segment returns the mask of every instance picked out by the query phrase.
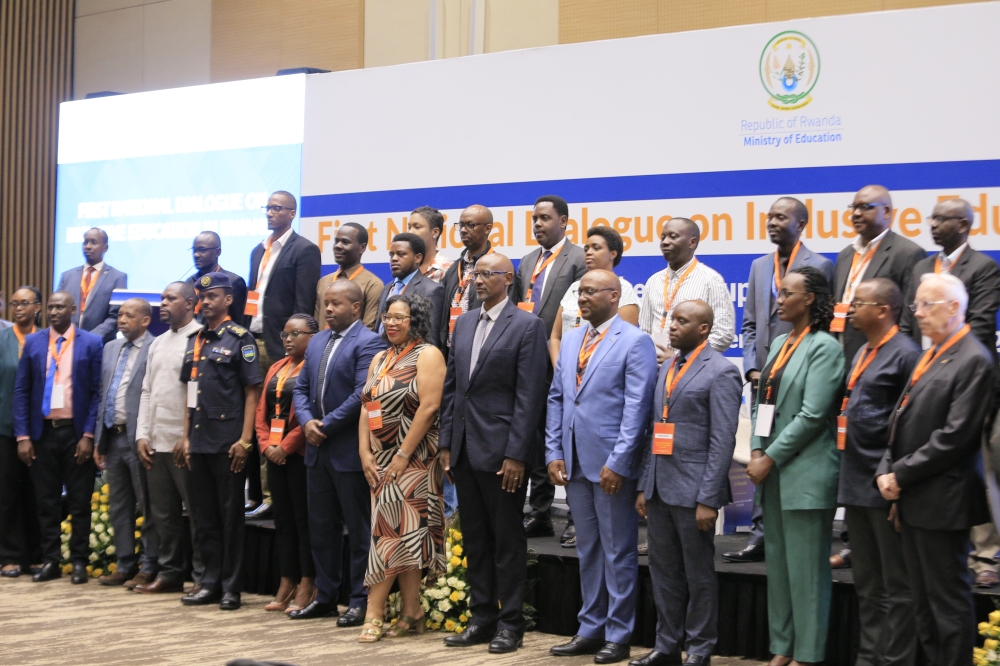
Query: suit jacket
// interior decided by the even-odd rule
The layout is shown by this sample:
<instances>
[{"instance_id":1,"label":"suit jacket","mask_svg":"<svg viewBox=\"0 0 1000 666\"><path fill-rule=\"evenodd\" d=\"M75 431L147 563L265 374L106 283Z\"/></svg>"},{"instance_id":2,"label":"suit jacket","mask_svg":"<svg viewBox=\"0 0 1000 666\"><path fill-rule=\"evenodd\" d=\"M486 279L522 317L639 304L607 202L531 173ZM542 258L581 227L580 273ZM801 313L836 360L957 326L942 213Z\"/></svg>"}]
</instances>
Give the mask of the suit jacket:
<instances>
[{"instance_id":1,"label":"suit jacket","mask_svg":"<svg viewBox=\"0 0 1000 666\"><path fill-rule=\"evenodd\" d=\"M557 258L549 266L542 289L541 299L536 313L545 323L546 338L550 336L563 297L571 285L582 277L588 270L584 260L584 250L567 239ZM520 302L528 301L526 295L531 282L531 275L544 249L540 247L524 257L519 264L517 275L517 290Z\"/></svg>"},{"instance_id":2,"label":"suit jacket","mask_svg":"<svg viewBox=\"0 0 1000 666\"><path fill-rule=\"evenodd\" d=\"M231 320L240 326L247 327L249 324L249 318L245 317L245 312L247 297L247 288L246 283L242 277L220 267L220 272L224 274L230 278L232 285L232 291L233 301L228 310L228 314ZM197 273L187 278L186 282L197 288L196 284L201 276ZM199 313L196 318L199 322L203 321Z\"/></svg>"},{"instance_id":3,"label":"suit jacket","mask_svg":"<svg viewBox=\"0 0 1000 666\"><path fill-rule=\"evenodd\" d=\"M743 346L743 368L744 376L752 370L761 370L766 363L773 339L779 335L789 333L792 329L792 325L779 319L776 311L777 307L772 291L774 284L774 251L754 260L751 266L748 283L748 293L744 308L742 328ZM805 266L811 266L820 270L826 277L832 289L835 276L834 264L822 255L812 252L802 243L793 261L786 271Z\"/></svg>"},{"instance_id":4,"label":"suit jacket","mask_svg":"<svg viewBox=\"0 0 1000 666\"><path fill-rule=\"evenodd\" d=\"M255 413L255 429L257 436L257 443L262 453L271 446L270 441L270 425L274 415L273 410L269 412L267 408L267 393L273 377L284 367L291 362L291 358L286 356L273 364L269 370L264 381L260 398ZM284 435L279 446L289 454L305 455L307 444L303 429L296 416L294 405L294 384L286 383L281 391L293 391L293 403L288 416ZM305 370L305 364L299 374Z\"/></svg>"},{"instance_id":5,"label":"suit jacket","mask_svg":"<svg viewBox=\"0 0 1000 666\"><path fill-rule=\"evenodd\" d=\"M897 234L890 229L878 246L862 277L862 281L878 277L890 279L898 285L905 296L908 292L915 264L926 257L926 251L911 241ZM839 253L837 259L833 295L835 302L839 302L843 297L855 253L853 245L849 245ZM843 348L845 359L850 360L854 358L859 348L868 343L866 337L848 323L842 336ZM905 335L912 335L912 331L917 328L914 315L907 306L901 312L899 323L900 329Z\"/></svg>"},{"instance_id":6,"label":"suit jacket","mask_svg":"<svg viewBox=\"0 0 1000 666\"><path fill-rule=\"evenodd\" d=\"M13 401L17 369L19 361L18 356L18 341L14 331L9 327L0 330L0 436L13 438Z\"/></svg>"},{"instance_id":7,"label":"suit jacket","mask_svg":"<svg viewBox=\"0 0 1000 666\"><path fill-rule=\"evenodd\" d=\"M446 344L441 338L440 329L441 316L444 309L444 289L442 285L431 280L417 270L406 286L403 294L418 294L428 299L431 304L431 331L426 342L441 348ZM393 285L391 281L384 286L379 299L375 330L380 332L384 329L380 318L385 311L385 305Z\"/></svg>"},{"instance_id":8,"label":"suit jacket","mask_svg":"<svg viewBox=\"0 0 1000 666\"><path fill-rule=\"evenodd\" d=\"M992 393L994 377L993 362L989 353L974 335L966 335L943 354L911 389L906 407L901 409L901 397L896 407L890 427L889 445L876 474L895 473L901 492L898 502L901 520L914 527L931 530L955 530L966 529L990 521L983 477L979 469L979 459L985 423L991 403L982 397Z\"/></svg>"},{"instance_id":9,"label":"suit jacket","mask_svg":"<svg viewBox=\"0 0 1000 666\"><path fill-rule=\"evenodd\" d=\"M843 390L845 371L844 355L835 338L826 332L813 332L806 337L786 365L780 381L771 436L764 438L752 436L751 450L762 449L777 464L770 474L780 474L780 495L782 510L836 509L840 454L836 447L836 412L839 408ZM758 399L753 421L756 429L757 412L765 397L765 381L760 381L758 389ZM769 360L777 355L786 336L779 336L772 344ZM761 488L757 488L758 500Z\"/></svg>"},{"instance_id":10,"label":"suit jacket","mask_svg":"<svg viewBox=\"0 0 1000 666\"><path fill-rule=\"evenodd\" d=\"M543 322L537 317L520 309L509 299L483 343L476 367L470 369L473 340L482 308L470 310L456 321L447 368L440 419L439 449L450 449L453 463L457 462L464 446L471 466L477 471L498 472L505 458L528 462L538 439L547 387L539 378L539 369L547 366L547 346Z\"/></svg>"},{"instance_id":11,"label":"suit jacket","mask_svg":"<svg viewBox=\"0 0 1000 666\"><path fill-rule=\"evenodd\" d=\"M14 437L28 436L35 441L41 439L44 421L42 410L49 346L49 327L27 336L18 367L14 395ZM95 335L77 328L73 344L72 397L73 418L76 435L79 439L86 433L95 433L96 420L100 395L101 370L103 347L101 339Z\"/></svg>"},{"instance_id":12,"label":"suit jacket","mask_svg":"<svg viewBox=\"0 0 1000 666\"><path fill-rule=\"evenodd\" d=\"M991 257L967 246L950 272L961 280L965 286L969 296L966 319L973 333L983 344L996 362L998 357L996 347L997 313L1000 308L1000 267ZM918 262L913 269L913 276L905 296L907 305L914 302L917 287L923 274L934 272L935 257L939 256L935 253ZM919 328L915 326L911 333L914 340L920 345L922 339Z\"/></svg>"},{"instance_id":13,"label":"suit jacket","mask_svg":"<svg viewBox=\"0 0 1000 666\"><path fill-rule=\"evenodd\" d=\"M284 355L284 349L279 336L290 316L297 313L311 314L315 311L317 284L320 278L321 258L319 247L293 231L286 244L281 249L269 277L264 295L262 334L269 359L281 359ZM263 244L258 244L252 251L248 289L256 290L259 266L265 250Z\"/></svg>"},{"instance_id":14,"label":"suit jacket","mask_svg":"<svg viewBox=\"0 0 1000 666\"><path fill-rule=\"evenodd\" d=\"M126 414L126 426L128 442L132 448L135 444L136 429L142 385L145 374L147 356L154 336L147 331L139 339L141 343L133 366L125 396ZM122 350L127 340L115 338L104 347L101 369L101 383L96 424L95 443L100 453L106 454L110 439L107 435L104 424L107 395Z\"/></svg>"},{"instance_id":15,"label":"suit jacket","mask_svg":"<svg viewBox=\"0 0 1000 666\"><path fill-rule=\"evenodd\" d=\"M616 316L589 361L579 389L576 381L579 351L591 326L581 326L570 331L564 336L549 393L546 420L546 464L564 459L568 476L572 477L577 466L587 480L597 484L604 466L626 478L638 478L638 463L649 417L653 385L656 373L656 352L651 338L636 327L627 324Z\"/></svg>"},{"instance_id":16,"label":"suit jacket","mask_svg":"<svg viewBox=\"0 0 1000 666\"><path fill-rule=\"evenodd\" d=\"M119 306L110 304L114 289L127 289L127 275L105 263L91 290L82 320L79 316L81 295L80 287L85 266L79 266L64 272L61 276L56 291L65 291L71 294L77 307L77 311L72 320L77 327L100 337L105 344L116 337Z\"/></svg>"},{"instance_id":17,"label":"suit jacket","mask_svg":"<svg viewBox=\"0 0 1000 666\"><path fill-rule=\"evenodd\" d=\"M321 407L318 400L318 374L324 350L332 334L328 328L315 335L308 345L305 357L305 365L299 375L294 388L293 403L299 422L303 424L314 419L322 420L326 439L320 446L306 445L305 465L313 467L320 455L328 456L335 470L342 472L362 472L359 453L358 424L361 411L361 395L373 357L388 346L381 338L358 321L346 333L328 363Z\"/></svg>"},{"instance_id":18,"label":"suit jacket","mask_svg":"<svg viewBox=\"0 0 1000 666\"><path fill-rule=\"evenodd\" d=\"M728 475L735 445L742 394L740 373L733 364L707 344L675 387L670 399L668 422L673 423L675 428L673 455L653 455L650 436L643 443L641 474L638 489L651 499L655 492L664 503L689 508L702 504L717 509L731 502L731 492ZM670 363L663 363L655 381L649 431L661 420L666 384Z\"/></svg>"}]
</instances>

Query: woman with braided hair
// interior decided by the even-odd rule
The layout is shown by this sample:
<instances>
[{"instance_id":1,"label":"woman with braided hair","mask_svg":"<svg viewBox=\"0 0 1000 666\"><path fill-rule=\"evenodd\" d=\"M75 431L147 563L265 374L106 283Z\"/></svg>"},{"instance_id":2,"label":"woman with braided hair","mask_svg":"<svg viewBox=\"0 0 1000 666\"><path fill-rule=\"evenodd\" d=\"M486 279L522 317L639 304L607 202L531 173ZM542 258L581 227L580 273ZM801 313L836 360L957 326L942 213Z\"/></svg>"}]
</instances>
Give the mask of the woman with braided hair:
<instances>
[{"instance_id":1,"label":"woman with braided hair","mask_svg":"<svg viewBox=\"0 0 1000 666\"><path fill-rule=\"evenodd\" d=\"M833 302L825 275L808 265L788 272L782 280L776 301L779 318L794 325L792 332L774 339L767 362L760 376L748 475L758 488L755 500L761 504L768 533L764 551L768 567L768 614L770 633L771 666L785 666L793 660L805 665L824 661L832 581L829 559L837 494L840 458L836 442L836 411L843 392L845 365L841 345L828 333L833 316Z\"/></svg>"}]
</instances>

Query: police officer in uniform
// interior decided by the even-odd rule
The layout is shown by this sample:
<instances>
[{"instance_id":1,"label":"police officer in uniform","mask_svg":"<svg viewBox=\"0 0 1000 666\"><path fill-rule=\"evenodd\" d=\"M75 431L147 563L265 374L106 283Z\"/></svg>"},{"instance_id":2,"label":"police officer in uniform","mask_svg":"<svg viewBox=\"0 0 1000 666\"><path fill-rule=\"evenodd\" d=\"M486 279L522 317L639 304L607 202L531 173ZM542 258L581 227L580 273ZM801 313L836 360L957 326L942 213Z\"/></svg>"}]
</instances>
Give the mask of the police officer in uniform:
<instances>
[{"instance_id":1,"label":"police officer in uniform","mask_svg":"<svg viewBox=\"0 0 1000 666\"><path fill-rule=\"evenodd\" d=\"M197 281L204 327L190 336L180 379L189 385L184 437L174 452L176 465L188 467L187 490L204 568L200 590L181 599L185 605L203 605L220 602L221 610L235 610L240 607L241 565L244 543L244 499L245 467L254 426L254 417L262 379L254 339L247 329L232 322L226 313L233 300L231 280L225 273L213 272L203 276Z\"/></svg>"}]
</instances>

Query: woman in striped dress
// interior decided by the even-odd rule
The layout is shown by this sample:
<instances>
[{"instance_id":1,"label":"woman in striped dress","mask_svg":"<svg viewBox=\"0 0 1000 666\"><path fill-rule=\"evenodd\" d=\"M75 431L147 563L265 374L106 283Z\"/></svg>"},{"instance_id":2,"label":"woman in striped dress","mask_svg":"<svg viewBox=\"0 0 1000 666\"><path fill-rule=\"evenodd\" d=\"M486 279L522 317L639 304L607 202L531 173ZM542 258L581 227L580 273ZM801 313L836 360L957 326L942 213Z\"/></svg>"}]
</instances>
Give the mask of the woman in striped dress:
<instances>
[{"instance_id":1,"label":"woman in striped dress","mask_svg":"<svg viewBox=\"0 0 1000 666\"><path fill-rule=\"evenodd\" d=\"M392 638L424 630L424 617L419 601L420 582L425 573L444 572L444 517L442 491L442 470L437 461L438 419L446 367L442 352L424 341L431 331L431 302L418 294L390 297L382 318L384 334L391 346L374 357L362 396L363 408L359 426L360 454L365 475L372 489L372 538L365 584L369 589L368 611L359 642L377 642L382 636L385 603L394 580L398 580L402 596L402 614L396 625L385 633Z\"/></svg>"}]
</instances>

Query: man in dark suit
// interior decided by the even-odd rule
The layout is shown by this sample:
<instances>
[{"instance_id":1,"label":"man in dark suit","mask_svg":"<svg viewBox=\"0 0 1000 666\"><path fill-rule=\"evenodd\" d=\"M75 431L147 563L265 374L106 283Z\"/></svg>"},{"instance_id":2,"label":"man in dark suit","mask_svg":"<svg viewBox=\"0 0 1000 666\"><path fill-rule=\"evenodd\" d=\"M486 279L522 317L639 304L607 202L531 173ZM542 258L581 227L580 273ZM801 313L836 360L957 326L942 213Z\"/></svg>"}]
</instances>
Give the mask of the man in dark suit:
<instances>
[{"instance_id":1,"label":"man in dark suit","mask_svg":"<svg viewBox=\"0 0 1000 666\"><path fill-rule=\"evenodd\" d=\"M713 563L715 524L719 509L731 501L728 472L734 446L743 386L737 369L707 343L714 321L713 309L702 300L685 301L674 308L669 331L670 345L679 352L670 362L662 365L656 380L650 425L651 443L644 447L636 510L648 520L649 560L657 617L657 634L654 651L630 663L634 666L655 666L680 663L680 651L686 651L686 664L708 664L717 640L718 610L718 585Z\"/></svg>"},{"instance_id":2,"label":"man in dark suit","mask_svg":"<svg viewBox=\"0 0 1000 666\"><path fill-rule=\"evenodd\" d=\"M300 373L294 389L294 408L308 441L305 455L311 548L316 570L317 598L304 608L290 612L291 619L306 619L338 615L337 603L344 570L342 562L344 530L346 524L350 551L349 574L350 598L347 611L336 623L343 628L363 625L367 606L367 591L364 586L370 544L371 492L364 475L359 453L358 424L361 408L360 397L373 357L388 345L362 323L362 289L352 280L336 280L331 283L324 296L328 328L312 337L305 356L305 367Z\"/></svg>"},{"instance_id":3,"label":"man in dark suit","mask_svg":"<svg viewBox=\"0 0 1000 666\"><path fill-rule=\"evenodd\" d=\"M384 328L380 318L385 310L385 304L390 297L404 293L415 293L427 297L431 304L431 330L427 342L440 347L444 345L439 336L441 314L444 308L444 288L424 275L420 269L426 247L423 239L415 234L409 233L401 233L394 236L389 250L390 268L394 280L384 287L379 299L376 332L381 334Z\"/></svg>"},{"instance_id":4,"label":"man in dark suit","mask_svg":"<svg viewBox=\"0 0 1000 666\"><path fill-rule=\"evenodd\" d=\"M192 247L193 259L197 272L185 280L196 288L198 279L209 273L222 273L228 276L232 285L233 293L233 302L228 310L229 318L241 326L245 324L244 316L247 298L247 288L246 283L242 277L224 269L219 264L219 258L222 252L221 239L215 231L204 231L194 238ZM196 318L201 322L200 307L196 306Z\"/></svg>"},{"instance_id":5,"label":"man in dark suit","mask_svg":"<svg viewBox=\"0 0 1000 666\"><path fill-rule=\"evenodd\" d=\"M877 471L876 483L884 499L896 503L901 525L904 557L915 601L916 633L930 663L951 664L968 663L974 644L976 625L971 576L967 563L970 528L988 521L990 517L979 461L984 426L990 407L995 372L992 358L964 321L969 296L958 277L946 274L925 274L916 292L916 316L921 333L931 339L932 347L921 357L894 412L890 427L889 447Z\"/></svg>"},{"instance_id":6,"label":"man in dark suit","mask_svg":"<svg viewBox=\"0 0 1000 666\"><path fill-rule=\"evenodd\" d=\"M76 305L68 292L56 292L48 299L47 310L50 327L27 337L18 366L13 402L14 434L18 444L18 457L29 467L37 499L43 566L32 578L38 583L61 577L60 521L65 517L61 495L65 486L72 531L69 545L73 584L86 583L91 525L90 500L94 486L93 448L100 391L102 343L100 338L75 326L72 321Z\"/></svg>"},{"instance_id":7,"label":"man in dark suit","mask_svg":"<svg viewBox=\"0 0 1000 666\"><path fill-rule=\"evenodd\" d=\"M548 365L544 324L539 318L520 309L507 296L514 279L513 266L507 257L492 252L477 261L473 280L481 306L459 317L454 327L442 401L440 427L439 456L445 471L454 471L469 566L472 620L461 634L445 638L446 646L466 646L488 642L491 654L513 652L521 645L525 624L522 608L526 582L527 545L522 516L525 494L525 465L534 453L547 386L539 380L538 370Z\"/></svg>"},{"instance_id":8,"label":"man in dark suit","mask_svg":"<svg viewBox=\"0 0 1000 666\"><path fill-rule=\"evenodd\" d=\"M95 461L100 469L105 470L109 487L110 522L113 529L117 568L98 579L102 585L126 587L133 590L137 585L153 582L157 572L158 542L151 518L148 499L149 495L145 469L139 462L136 447L136 430L142 386L145 375L148 352L153 336L147 331L151 318L151 307L145 300L134 298L124 302L119 309L118 330L125 336L113 340L104 347L101 377L101 388L97 420ZM144 519L141 530L144 549L141 562L135 551L136 513L137 505Z\"/></svg>"},{"instance_id":9,"label":"man in dark suit","mask_svg":"<svg viewBox=\"0 0 1000 666\"><path fill-rule=\"evenodd\" d=\"M111 303L113 289L127 288L127 275L105 263L104 256L108 250L109 240L106 232L98 228L93 228L84 233L83 252L87 264L66 271L61 275L56 292L69 292L76 305L76 313L73 317L72 323L85 331L89 331L101 338L104 344L116 337L118 306Z\"/></svg>"},{"instance_id":10,"label":"man in dark suit","mask_svg":"<svg viewBox=\"0 0 1000 666\"><path fill-rule=\"evenodd\" d=\"M569 241L565 236L569 212L567 202L559 196L547 195L538 198L533 208L533 234L540 247L526 255L520 262L516 281L521 308L540 317L545 325L546 341L550 336L562 299L569 287L587 272L583 249ZM531 514L524 520L528 537L551 536L553 532L550 511L555 492L544 459L530 461L530 498ZM545 389L546 393L552 380L551 361L546 367ZM545 415L543 411L540 438L544 442ZM566 540L575 536L575 528L567 528ZM545 454L539 449L539 456Z\"/></svg>"}]
</instances>

